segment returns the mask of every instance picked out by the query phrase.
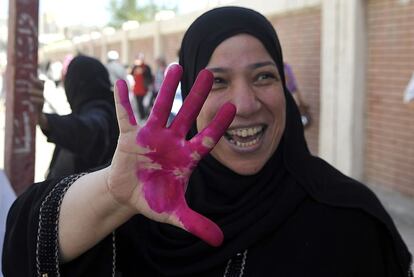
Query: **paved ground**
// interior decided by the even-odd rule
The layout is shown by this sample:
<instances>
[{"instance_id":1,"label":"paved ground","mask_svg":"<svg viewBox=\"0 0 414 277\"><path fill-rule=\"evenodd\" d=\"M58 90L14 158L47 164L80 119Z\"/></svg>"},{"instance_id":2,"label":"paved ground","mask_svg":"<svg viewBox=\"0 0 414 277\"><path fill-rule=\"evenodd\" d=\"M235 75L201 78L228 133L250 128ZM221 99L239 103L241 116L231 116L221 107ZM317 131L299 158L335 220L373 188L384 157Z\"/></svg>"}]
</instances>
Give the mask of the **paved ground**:
<instances>
[{"instance_id":1,"label":"paved ground","mask_svg":"<svg viewBox=\"0 0 414 277\"><path fill-rule=\"evenodd\" d=\"M408 198L394 191L387 190L378 186L371 186L391 215L410 250L411 253L414 253L414 198ZM36 137L36 155L35 178L36 181L42 181L49 164L54 147L54 145L47 142L44 136L38 127ZM51 111L55 109L61 114L69 113L70 109L65 99L64 91L60 88L56 89L52 83L48 83L46 86L45 96L49 101L51 105L46 105L46 111ZM4 101L0 99L0 169L4 168L3 164L4 146L4 120L5 114L4 105Z\"/></svg>"}]
</instances>

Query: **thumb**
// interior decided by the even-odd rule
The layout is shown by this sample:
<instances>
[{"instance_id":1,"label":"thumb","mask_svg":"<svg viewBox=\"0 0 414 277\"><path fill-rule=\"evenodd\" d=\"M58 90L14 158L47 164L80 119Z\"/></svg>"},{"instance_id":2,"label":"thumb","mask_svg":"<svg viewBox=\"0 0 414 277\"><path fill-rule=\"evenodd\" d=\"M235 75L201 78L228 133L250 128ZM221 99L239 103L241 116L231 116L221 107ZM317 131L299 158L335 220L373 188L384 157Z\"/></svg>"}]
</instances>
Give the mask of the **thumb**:
<instances>
[{"instance_id":1,"label":"thumb","mask_svg":"<svg viewBox=\"0 0 414 277\"><path fill-rule=\"evenodd\" d=\"M196 236L208 244L212 246L217 247L221 245L223 241L223 234L219 226L209 219L191 209L185 204L178 208L175 212L178 220L181 224L181 228Z\"/></svg>"}]
</instances>

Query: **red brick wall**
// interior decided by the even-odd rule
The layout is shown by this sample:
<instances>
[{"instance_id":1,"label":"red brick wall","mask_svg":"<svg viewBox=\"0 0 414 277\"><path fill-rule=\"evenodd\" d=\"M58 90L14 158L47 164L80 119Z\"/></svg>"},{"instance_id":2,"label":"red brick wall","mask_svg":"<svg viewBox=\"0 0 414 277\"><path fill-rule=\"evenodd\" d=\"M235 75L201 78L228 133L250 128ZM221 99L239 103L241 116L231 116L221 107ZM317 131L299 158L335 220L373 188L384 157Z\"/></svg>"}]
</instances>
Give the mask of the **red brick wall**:
<instances>
[{"instance_id":1,"label":"red brick wall","mask_svg":"<svg viewBox=\"0 0 414 277\"><path fill-rule=\"evenodd\" d=\"M312 153L317 154L318 150L319 117L320 105L320 52L321 30L321 10L317 7L283 15L279 15L271 18L270 19L278 34L282 47L284 59L291 65L298 83L299 88L305 101L310 107L313 123L310 128L306 130L305 134L308 145Z\"/></svg>"},{"instance_id":2,"label":"red brick wall","mask_svg":"<svg viewBox=\"0 0 414 277\"><path fill-rule=\"evenodd\" d=\"M165 35L163 39L164 46L164 55L166 59L167 63L176 62L178 61L178 51L180 47L182 39L184 35L184 32L178 32L180 33L176 33Z\"/></svg>"},{"instance_id":3,"label":"red brick wall","mask_svg":"<svg viewBox=\"0 0 414 277\"><path fill-rule=\"evenodd\" d=\"M403 94L414 70L414 1L404 5L395 0L368 0L367 5L368 39L367 95L367 109L365 163L365 178L368 183L376 184L389 187L410 195L414 195L414 105L403 104Z\"/></svg>"}]
</instances>

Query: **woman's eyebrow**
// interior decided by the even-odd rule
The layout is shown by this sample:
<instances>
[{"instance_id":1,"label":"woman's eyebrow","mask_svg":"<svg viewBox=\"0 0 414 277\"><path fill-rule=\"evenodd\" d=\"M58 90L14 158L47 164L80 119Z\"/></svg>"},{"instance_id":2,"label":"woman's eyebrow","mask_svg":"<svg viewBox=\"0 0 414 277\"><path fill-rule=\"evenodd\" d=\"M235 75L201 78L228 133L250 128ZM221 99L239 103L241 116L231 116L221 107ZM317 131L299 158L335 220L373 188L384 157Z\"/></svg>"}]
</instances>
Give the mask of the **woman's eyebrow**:
<instances>
[{"instance_id":1,"label":"woman's eyebrow","mask_svg":"<svg viewBox=\"0 0 414 277\"><path fill-rule=\"evenodd\" d=\"M259 62L251 64L246 67L250 70L251 70L266 66L273 66L277 68L276 64L272 61L266 61L264 62ZM220 73L227 72L231 70L230 68L220 67L207 67L206 69L214 73Z\"/></svg>"},{"instance_id":2,"label":"woman's eyebrow","mask_svg":"<svg viewBox=\"0 0 414 277\"><path fill-rule=\"evenodd\" d=\"M272 61L264 61L266 62L262 62L254 63L248 66L249 69L256 69L262 67L271 65L269 66L272 66L277 67L275 63Z\"/></svg>"},{"instance_id":3,"label":"woman's eyebrow","mask_svg":"<svg viewBox=\"0 0 414 277\"><path fill-rule=\"evenodd\" d=\"M227 71L229 70L222 67L211 67L209 68L205 68L208 70L215 73L222 73Z\"/></svg>"}]
</instances>

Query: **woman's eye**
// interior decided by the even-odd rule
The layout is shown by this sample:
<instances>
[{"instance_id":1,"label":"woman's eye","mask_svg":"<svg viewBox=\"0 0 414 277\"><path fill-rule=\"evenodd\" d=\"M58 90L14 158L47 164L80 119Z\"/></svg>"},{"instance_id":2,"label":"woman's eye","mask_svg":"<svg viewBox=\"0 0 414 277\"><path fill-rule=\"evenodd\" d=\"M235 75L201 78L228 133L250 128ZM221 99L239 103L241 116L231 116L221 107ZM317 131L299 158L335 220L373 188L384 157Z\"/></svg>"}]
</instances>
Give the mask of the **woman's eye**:
<instances>
[{"instance_id":1,"label":"woman's eye","mask_svg":"<svg viewBox=\"0 0 414 277\"><path fill-rule=\"evenodd\" d=\"M258 81L273 79L275 79L275 75L271 73L262 73L258 75L257 78Z\"/></svg>"},{"instance_id":2,"label":"woman's eye","mask_svg":"<svg viewBox=\"0 0 414 277\"><path fill-rule=\"evenodd\" d=\"M260 73L255 76L254 83L257 85L268 85L272 84L276 81L278 81L278 78L276 74L271 72L264 72Z\"/></svg>"},{"instance_id":3,"label":"woman's eye","mask_svg":"<svg viewBox=\"0 0 414 277\"><path fill-rule=\"evenodd\" d=\"M224 80L223 79L219 77L215 77L214 80L214 84L219 84L224 83Z\"/></svg>"},{"instance_id":4,"label":"woman's eye","mask_svg":"<svg viewBox=\"0 0 414 277\"><path fill-rule=\"evenodd\" d=\"M225 87L226 83L225 79L224 79L220 77L215 77L214 80L212 89L214 90L215 89L219 89Z\"/></svg>"}]
</instances>

